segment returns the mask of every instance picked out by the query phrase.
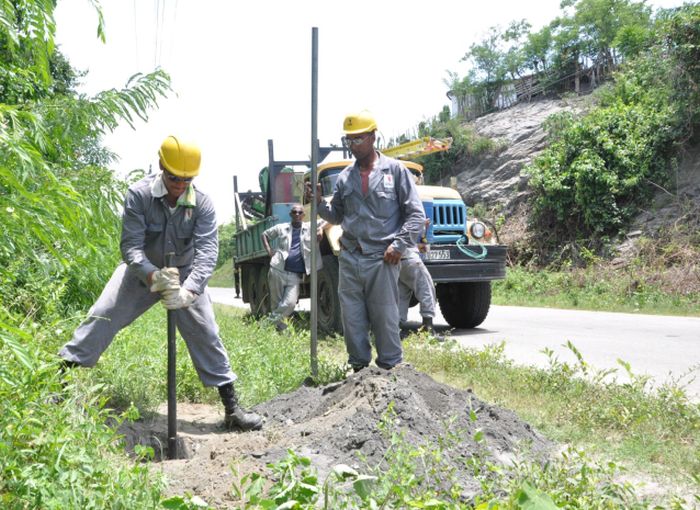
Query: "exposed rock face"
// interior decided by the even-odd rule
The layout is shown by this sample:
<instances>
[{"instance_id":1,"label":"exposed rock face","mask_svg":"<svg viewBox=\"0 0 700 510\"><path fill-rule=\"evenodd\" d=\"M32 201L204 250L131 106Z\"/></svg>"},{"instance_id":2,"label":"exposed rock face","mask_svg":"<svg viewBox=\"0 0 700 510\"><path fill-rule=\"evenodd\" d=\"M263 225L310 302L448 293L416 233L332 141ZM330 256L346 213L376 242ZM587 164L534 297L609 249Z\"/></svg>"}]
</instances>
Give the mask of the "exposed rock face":
<instances>
[{"instance_id":1,"label":"exposed rock face","mask_svg":"<svg viewBox=\"0 0 700 510\"><path fill-rule=\"evenodd\" d=\"M472 123L478 134L490 138L503 148L496 153L483 158L460 161L455 171L457 175L457 188L468 205L480 203L490 206L499 206L507 212L513 210L523 199L527 192L527 177L522 174L522 170L546 147L547 134L543 128L544 121L552 114L564 111L582 112L589 102L587 98L577 98L569 100L545 100L529 103L522 103L508 109L478 118Z\"/></svg>"},{"instance_id":2,"label":"exposed rock face","mask_svg":"<svg viewBox=\"0 0 700 510\"><path fill-rule=\"evenodd\" d=\"M468 205L482 204L496 213L504 214L505 224L501 231L501 241L510 244L525 235L528 208L527 199L529 194L528 179L522 170L547 147L547 134L542 125L550 115L563 111L570 111L583 116L593 103L591 95L566 99L555 99L519 104L508 109L478 118L472 124L478 134L494 140L501 149L481 158L466 158L458 162L454 170L458 190ZM630 252L640 235L656 237L681 222L689 226L700 225L700 145L697 141L680 154L674 183L667 189L658 188L653 202L633 220L624 239L618 250L622 254ZM444 180L442 185L450 185Z\"/></svg>"}]
</instances>

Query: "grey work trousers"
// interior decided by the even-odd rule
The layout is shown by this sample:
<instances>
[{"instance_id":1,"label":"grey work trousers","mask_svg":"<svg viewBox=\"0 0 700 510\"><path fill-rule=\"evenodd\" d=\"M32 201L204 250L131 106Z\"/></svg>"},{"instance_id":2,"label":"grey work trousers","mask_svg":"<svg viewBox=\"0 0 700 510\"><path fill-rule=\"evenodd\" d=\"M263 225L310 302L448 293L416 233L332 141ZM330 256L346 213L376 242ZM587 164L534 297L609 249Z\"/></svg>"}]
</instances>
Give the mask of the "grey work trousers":
<instances>
[{"instance_id":1,"label":"grey work trousers","mask_svg":"<svg viewBox=\"0 0 700 510\"><path fill-rule=\"evenodd\" d=\"M58 353L64 359L88 367L94 366L102 354L107 349L118 332L130 324L160 300L160 293L152 293L123 263L118 266L97 300L88 313L88 317L75 331L72 338ZM211 299L206 290L189 307L174 310L177 328L185 342L197 373L204 386L218 386L235 381L237 377L231 370L228 356L219 336L219 330L215 320ZM164 341L163 350L167 349Z\"/></svg>"},{"instance_id":2,"label":"grey work trousers","mask_svg":"<svg viewBox=\"0 0 700 510\"><path fill-rule=\"evenodd\" d=\"M414 294L419 303L420 316L433 318L435 315L435 307L436 297L434 284L431 276L428 270L425 266L418 253L411 252L407 257L401 260L399 276L399 307L400 321L403 323L407 321L407 317L411 296Z\"/></svg>"},{"instance_id":3,"label":"grey work trousers","mask_svg":"<svg viewBox=\"0 0 700 510\"><path fill-rule=\"evenodd\" d=\"M270 304L272 308L271 317L276 320L290 316L293 312L297 303L299 295L299 287L303 278L302 274L286 271L281 271L271 267L269 273Z\"/></svg>"},{"instance_id":4,"label":"grey work trousers","mask_svg":"<svg viewBox=\"0 0 700 510\"><path fill-rule=\"evenodd\" d=\"M385 263L381 255L366 255L341 249L339 257L339 301L341 306L345 340L349 364L356 367L369 365L372 354L369 333L373 332L377 354L376 363L379 367L389 369L401 362L403 354L399 332L398 291L398 280L399 266Z\"/></svg>"}]
</instances>

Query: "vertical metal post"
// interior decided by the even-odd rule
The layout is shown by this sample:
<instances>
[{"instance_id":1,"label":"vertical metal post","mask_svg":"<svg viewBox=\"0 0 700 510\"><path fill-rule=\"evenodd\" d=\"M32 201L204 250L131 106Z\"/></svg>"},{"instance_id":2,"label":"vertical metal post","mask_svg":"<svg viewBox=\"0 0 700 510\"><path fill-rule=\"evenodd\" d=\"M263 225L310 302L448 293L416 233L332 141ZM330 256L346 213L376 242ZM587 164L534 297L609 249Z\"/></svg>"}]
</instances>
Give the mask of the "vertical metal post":
<instances>
[{"instance_id":1,"label":"vertical metal post","mask_svg":"<svg viewBox=\"0 0 700 510\"><path fill-rule=\"evenodd\" d=\"M271 216L273 212L272 204L276 202L275 184L277 181L277 171L274 162L274 155L273 140L268 139L268 157L269 161L268 166L268 179L266 195L266 216Z\"/></svg>"},{"instance_id":2,"label":"vertical metal post","mask_svg":"<svg viewBox=\"0 0 700 510\"><path fill-rule=\"evenodd\" d=\"M176 385L176 319L174 310L168 310L167 313L167 381L168 405L168 459L177 459L177 408ZM166 254L166 267L173 267L173 258L175 254L171 252Z\"/></svg>"},{"instance_id":3,"label":"vertical metal post","mask_svg":"<svg viewBox=\"0 0 700 510\"><path fill-rule=\"evenodd\" d=\"M310 357L312 377L316 380L318 375L317 336L318 315L317 276L317 270L316 249L318 242L316 235L317 229L317 183L318 147L319 149L317 130L318 102L318 27L312 27L312 58L311 81L312 85L311 96L311 185L313 194L311 204L311 274L310 283L311 313L310 331L311 335L310 348Z\"/></svg>"}]
</instances>

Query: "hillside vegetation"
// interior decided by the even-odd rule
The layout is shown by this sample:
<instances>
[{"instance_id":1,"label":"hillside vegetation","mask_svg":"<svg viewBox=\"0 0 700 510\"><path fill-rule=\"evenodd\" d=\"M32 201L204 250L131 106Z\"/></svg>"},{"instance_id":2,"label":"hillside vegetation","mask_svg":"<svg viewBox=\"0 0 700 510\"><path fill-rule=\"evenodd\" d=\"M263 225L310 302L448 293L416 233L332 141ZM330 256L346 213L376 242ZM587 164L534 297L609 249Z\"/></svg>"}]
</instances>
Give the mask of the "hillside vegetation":
<instances>
[{"instance_id":1,"label":"hillside vegetation","mask_svg":"<svg viewBox=\"0 0 700 510\"><path fill-rule=\"evenodd\" d=\"M576 307L599 301L611 304L611 309L625 311L697 313L700 296L700 237L700 198L698 160L700 113L700 6L690 3L678 9L652 13L640 4L603 0L564 2L563 15L537 33L529 33L525 25L514 25L502 33L495 29L481 45L474 45L465 57L475 62L474 72L460 81L453 75L452 88L465 97L495 94L510 80L531 72L545 84L539 99L469 121L439 116L418 128L425 134L455 137L451 154L430 156L425 166L433 178L445 183L450 176L456 176L458 188L475 214L490 221L508 247L511 264L522 269L510 273L516 277L496 286L496 302L516 302L526 293L532 303ZM588 96L576 98L558 78L569 69L596 69L605 81ZM534 43L543 42L540 60L532 56ZM598 293L620 296L619 300L596 299Z\"/></svg>"}]
</instances>

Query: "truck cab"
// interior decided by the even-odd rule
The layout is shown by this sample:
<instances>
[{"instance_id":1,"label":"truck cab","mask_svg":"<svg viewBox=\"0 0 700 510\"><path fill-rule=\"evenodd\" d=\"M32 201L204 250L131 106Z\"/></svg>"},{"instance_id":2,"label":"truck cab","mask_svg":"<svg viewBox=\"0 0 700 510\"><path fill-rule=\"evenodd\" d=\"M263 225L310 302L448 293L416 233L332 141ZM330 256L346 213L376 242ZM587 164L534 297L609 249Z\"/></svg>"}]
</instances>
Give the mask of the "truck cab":
<instances>
[{"instance_id":1,"label":"truck cab","mask_svg":"<svg viewBox=\"0 0 700 510\"><path fill-rule=\"evenodd\" d=\"M506 247L496 244L491 232L479 219L468 218L466 205L457 191L447 187L423 185L423 166L413 161L401 161L416 178L418 192L427 217L430 221L426 234L427 248L422 254L423 260L435 283L438 302L443 316L451 326L458 328L472 328L481 324L488 314L491 300L491 280L506 278ZM323 268L319 275L319 325L325 330L341 330L340 309L337 295L338 255L340 248L341 226L328 224L324 226L324 238L321 245ZM354 162L350 160L341 160L318 165L318 179L324 199L330 201L338 174ZM303 178L310 181L310 171ZM308 217L310 204L306 204Z\"/></svg>"},{"instance_id":2,"label":"truck cab","mask_svg":"<svg viewBox=\"0 0 700 510\"><path fill-rule=\"evenodd\" d=\"M427 231L423 260L435 283L438 303L445 320L454 328L474 328L483 322L489 311L491 300L491 280L506 278L506 247L496 243L485 224L474 218L469 218L467 207L457 191L447 187L424 185L423 180L423 167L409 157L445 150L450 146L438 140L426 138L380 152L400 159L415 177L418 191L426 216L430 221ZM237 289L241 287L243 302L250 303L252 313L257 317L270 312L268 276L269 258L262 244L261 235L264 230L278 223L289 221L289 211L294 203L305 203L306 219L310 219L310 204L303 202L304 183L310 181L310 170L295 171L291 167L312 166L309 161L278 161L274 159L271 139L269 143L269 166L260 173L261 192L240 193L235 189L237 232L234 236L234 271ZM339 270L337 257L340 249L341 225L325 224L320 245L322 268L318 273L318 324L321 331L342 333L341 313L338 295ZM330 200L339 174L353 162L344 150L341 160L321 163L316 172L324 200ZM305 278L300 290L300 298L310 297L310 282ZM340 147L326 147L321 152L323 158Z\"/></svg>"}]
</instances>

